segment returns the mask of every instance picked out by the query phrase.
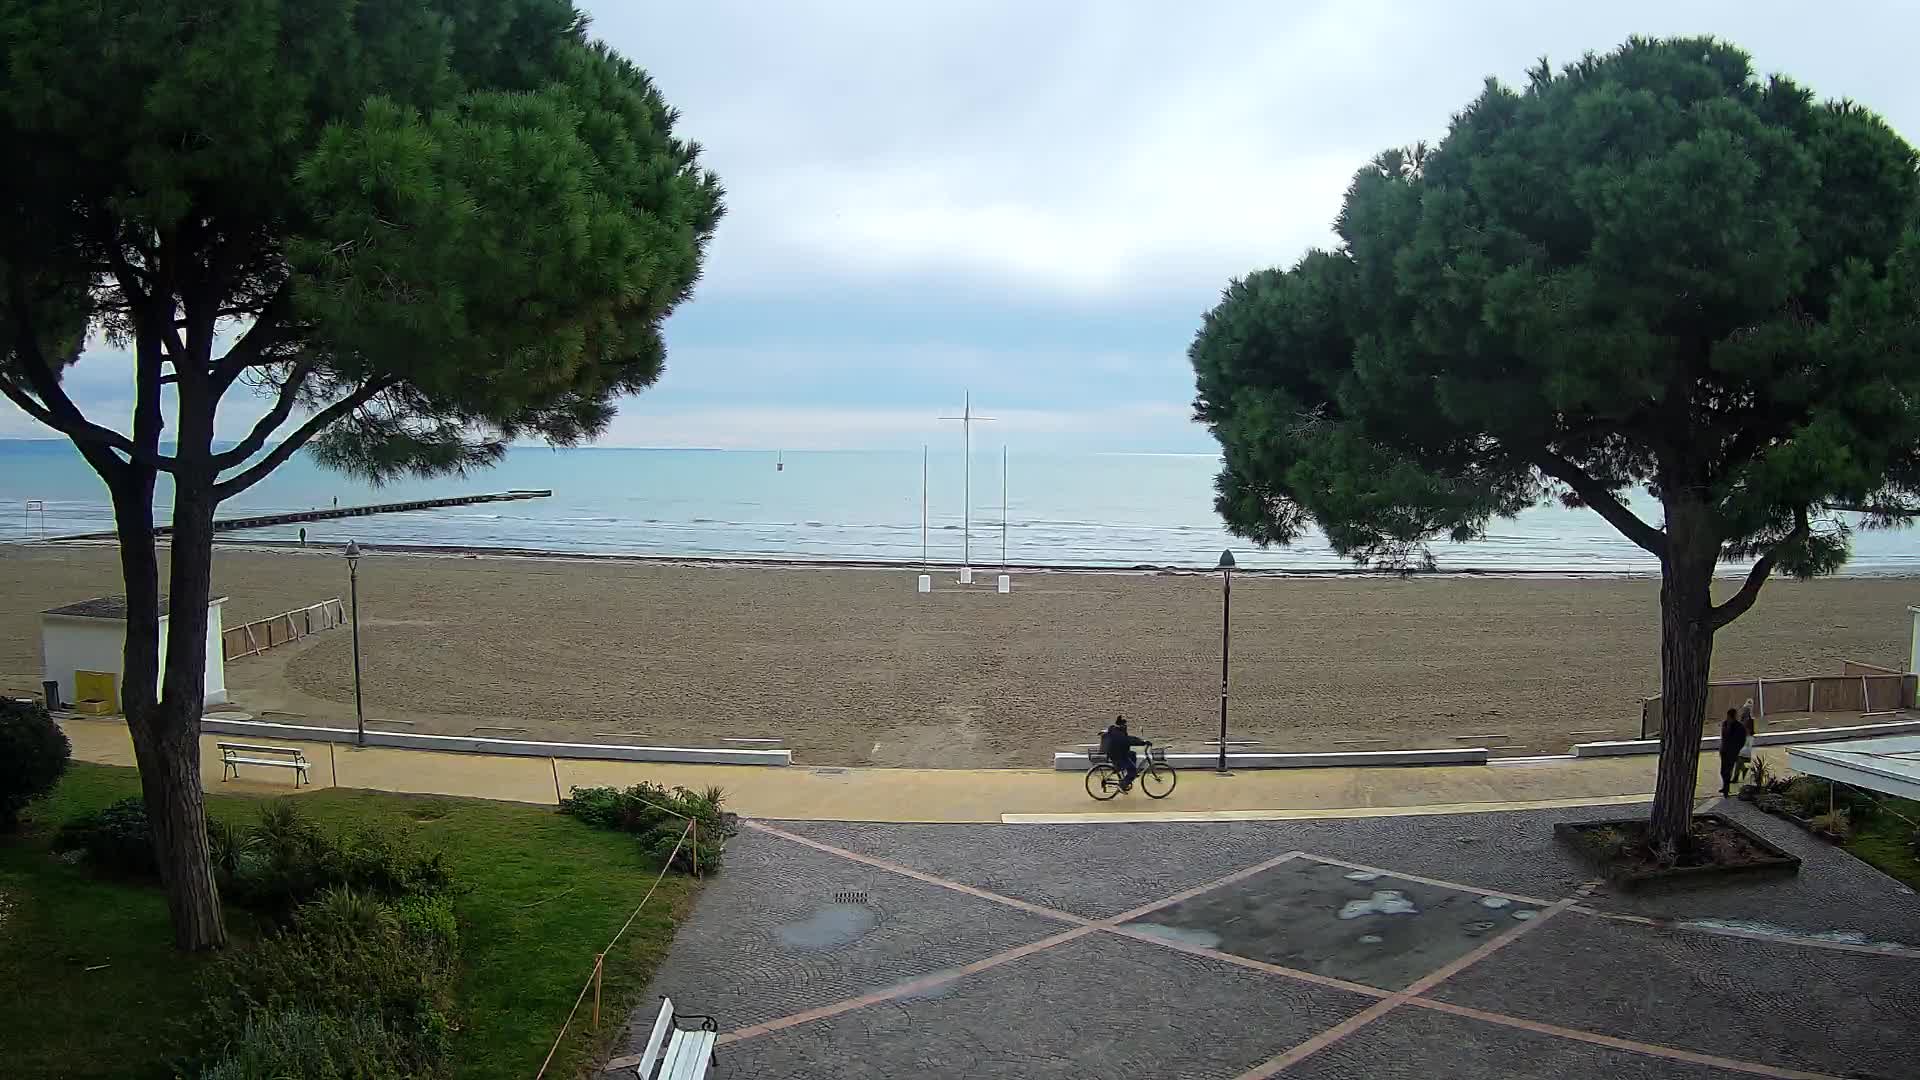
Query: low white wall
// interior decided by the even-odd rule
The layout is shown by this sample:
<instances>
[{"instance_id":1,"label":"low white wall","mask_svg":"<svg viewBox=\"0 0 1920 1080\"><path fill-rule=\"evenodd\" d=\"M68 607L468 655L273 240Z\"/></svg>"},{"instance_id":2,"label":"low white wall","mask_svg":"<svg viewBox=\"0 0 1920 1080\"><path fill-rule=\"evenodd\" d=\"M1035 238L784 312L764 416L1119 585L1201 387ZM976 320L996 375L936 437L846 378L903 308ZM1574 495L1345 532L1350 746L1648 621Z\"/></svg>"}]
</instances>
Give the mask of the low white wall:
<instances>
[{"instance_id":1,"label":"low white wall","mask_svg":"<svg viewBox=\"0 0 1920 1080\"><path fill-rule=\"evenodd\" d=\"M78 700L74 677L76 670L110 672L115 675L116 694L119 692L124 653L124 623L66 616L41 615L41 633L44 680L59 682L61 701L70 704Z\"/></svg>"},{"instance_id":2,"label":"low white wall","mask_svg":"<svg viewBox=\"0 0 1920 1080\"><path fill-rule=\"evenodd\" d=\"M1492 755L1488 748L1450 748L1452 749L1302 753L1228 752L1227 762L1230 769L1295 768L1360 766L1484 765ZM1219 759L1217 751L1212 753L1190 753L1170 752L1166 755L1168 763L1179 769L1203 769L1217 766ZM1091 766L1085 752L1055 752L1054 769L1065 771L1083 771Z\"/></svg>"},{"instance_id":3,"label":"low white wall","mask_svg":"<svg viewBox=\"0 0 1920 1080\"><path fill-rule=\"evenodd\" d=\"M368 730L365 737L367 746L520 756L683 763L770 766L791 766L791 751L718 748L693 748L527 741L465 736L445 736ZM203 718L200 725L204 733L343 743L354 743L356 735L354 729Z\"/></svg>"},{"instance_id":4,"label":"low white wall","mask_svg":"<svg viewBox=\"0 0 1920 1080\"><path fill-rule=\"evenodd\" d=\"M1753 745L1763 746L1832 741L1920 732L1920 720L1903 720L1841 727L1795 730L1763 731L1752 738ZM1640 754L1658 754L1661 742L1656 739L1610 741L1576 744L1573 749L1576 757L1598 757ZM1715 735L1702 738L1702 749L1718 750L1720 738Z\"/></svg>"},{"instance_id":5,"label":"low white wall","mask_svg":"<svg viewBox=\"0 0 1920 1080\"><path fill-rule=\"evenodd\" d=\"M78 699L73 676L76 670L111 672L116 676L116 694L122 693L126 623L121 620L42 614L41 623L43 679L59 682L62 701L70 704ZM207 656L204 680L205 704L222 705L230 699L224 677L224 655L222 643L224 597L210 601L207 637ZM156 693L163 682L166 664L169 618L160 618L158 658L160 678L156 679Z\"/></svg>"}]
</instances>

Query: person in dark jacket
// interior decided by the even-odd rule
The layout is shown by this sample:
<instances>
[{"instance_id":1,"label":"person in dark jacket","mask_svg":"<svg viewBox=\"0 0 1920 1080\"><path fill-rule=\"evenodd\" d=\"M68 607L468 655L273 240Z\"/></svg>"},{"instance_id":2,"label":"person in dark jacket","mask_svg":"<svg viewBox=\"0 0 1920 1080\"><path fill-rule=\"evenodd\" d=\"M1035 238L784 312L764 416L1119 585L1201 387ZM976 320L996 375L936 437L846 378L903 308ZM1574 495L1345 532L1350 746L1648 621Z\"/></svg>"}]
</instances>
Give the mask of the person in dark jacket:
<instances>
[{"instance_id":1,"label":"person in dark jacket","mask_svg":"<svg viewBox=\"0 0 1920 1080\"><path fill-rule=\"evenodd\" d=\"M1129 733L1125 717L1121 714L1102 736L1102 751L1114 768L1120 771L1124 786L1130 786L1140 772L1137 760L1132 747L1152 745L1150 741L1133 736Z\"/></svg>"},{"instance_id":2,"label":"person in dark jacket","mask_svg":"<svg viewBox=\"0 0 1920 1080\"><path fill-rule=\"evenodd\" d=\"M1719 749L1721 765L1722 796L1731 794L1730 788L1742 765L1742 753L1748 742L1750 735L1749 727L1738 710L1729 707L1721 728Z\"/></svg>"}]
</instances>

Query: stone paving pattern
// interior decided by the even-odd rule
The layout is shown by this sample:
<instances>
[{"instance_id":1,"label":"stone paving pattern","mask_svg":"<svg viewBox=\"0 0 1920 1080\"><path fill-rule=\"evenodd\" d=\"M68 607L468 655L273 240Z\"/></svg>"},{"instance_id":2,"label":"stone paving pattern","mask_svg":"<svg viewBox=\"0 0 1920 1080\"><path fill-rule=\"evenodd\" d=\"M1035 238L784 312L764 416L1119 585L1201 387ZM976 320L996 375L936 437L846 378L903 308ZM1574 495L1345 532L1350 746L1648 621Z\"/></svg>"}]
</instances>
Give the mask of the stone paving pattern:
<instances>
[{"instance_id":1,"label":"stone paving pattern","mask_svg":"<svg viewBox=\"0 0 1920 1080\"><path fill-rule=\"evenodd\" d=\"M1403 989L1431 971L1465 955L1495 935L1538 913L1534 906L1298 858L1250 878L1169 907L1128 924L1135 927L1161 929L1183 939L1245 957L1392 990Z\"/></svg>"},{"instance_id":2,"label":"stone paving pattern","mask_svg":"<svg viewBox=\"0 0 1920 1080\"><path fill-rule=\"evenodd\" d=\"M709 884L654 983L684 1011L716 1014L724 1037L712 1077L1235 1077L1272 1074L1270 1063L1366 1008L1377 1019L1314 1042L1278 1076L1328 1078L1613 1076L1697 1080L1745 1075L1920 1076L1920 898L1842 853L1739 805L1725 809L1807 860L1798 879L1626 897L1595 891L1583 904L1682 924L1653 926L1555 908L1528 922L1511 918L1530 904L1484 905L1485 889L1548 902L1572 899L1590 874L1552 838L1552 823L1617 815L1618 807L1352 820L1039 826L770 823L794 835L1064 914L1052 918L749 829L733 842L726 871ZM1847 930L1909 947L1899 956L1817 947L1802 939L1749 940L1685 928L1684 921L1717 919L1808 935ZM1469 963L1423 995L1505 1018L1462 1017L1385 997L1463 956ZM1088 925L1199 887L1200 893L1139 916L1126 929L1171 937L1174 948ZM1376 986L1375 998L1257 968L1265 962ZM906 993L889 988L991 958L993 965ZM1394 901L1342 921L1340 908L1391 891L1422 916ZM643 1038L658 1005L642 1004L627 1035L629 1051ZM1220 879L1296 850L1307 854L1222 885ZM1628 1041L1628 1048L1578 1041L1540 1025ZM1005 951L1078 930L1050 948L1007 956ZM1367 865L1390 875L1374 880L1325 858ZM762 1024L833 1004L834 1015Z\"/></svg>"},{"instance_id":3,"label":"stone paving pattern","mask_svg":"<svg viewBox=\"0 0 1920 1080\"><path fill-rule=\"evenodd\" d=\"M1920 1077L1920 960L1869 955L1639 926L1567 915L1455 977L1432 994L1439 999L1555 1024L1724 1056L1844 1075Z\"/></svg>"},{"instance_id":4,"label":"stone paving pattern","mask_svg":"<svg viewBox=\"0 0 1920 1080\"><path fill-rule=\"evenodd\" d=\"M655 981L655 993L673 998L679 1011L715 1015L727 1030L782 1016L979 959L1060 931L1061 923L816 852L790 842L747 831L728 844L726 869L705 888L696 915L683 926ZM835 892L865 892L865 902L834 904ZM650 1030L655 1015L640 1016L642 1040Z\"/></svg>"},{"instance_id":5,"label":"stone paving pattern","mask_svg":"<svg viewBox=\"0 0 1920 1080\"><path fill-rule=\"evenodd\" d=\"M1283 980L1103 933L1088 936L950 985L931 998L892 1002L721 1048L715 1075L731 1080L942 1077L1108 1078L1122 1080L1164 1077L1236 1075L1270 1057L1273 1047L1298 1042L1372 1004L1359 995Z\"/></svg>"},{"instance_id":6,"label":"stone paving pattern","mask_svg":"<svg viewBox=\"0 0 1920 1080\"><path fill-rule=\"evenodd\" d=\"M1403 1008L1286 1071L1289 1080L1440 1080L1459 1076L1496 1080L1736 1080L1748 1074L1693 1063L1672 1061L1480 1022L1417 1008Z\"/></svg>"}]
</instances>

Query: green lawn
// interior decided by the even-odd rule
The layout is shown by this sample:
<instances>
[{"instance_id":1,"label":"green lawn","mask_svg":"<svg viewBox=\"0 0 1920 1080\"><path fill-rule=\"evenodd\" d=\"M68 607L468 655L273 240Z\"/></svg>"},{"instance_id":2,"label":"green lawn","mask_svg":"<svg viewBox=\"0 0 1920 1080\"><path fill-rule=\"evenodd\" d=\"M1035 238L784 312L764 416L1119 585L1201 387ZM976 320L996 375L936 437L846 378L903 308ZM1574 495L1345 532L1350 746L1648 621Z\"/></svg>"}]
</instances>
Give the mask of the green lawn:
<instances>
[{"instance_id":1,"label":"green lawn","mask_svg":"<svg viewBox=\"0 0 1920 1080\"><path fill-rule=\"evenodd\" d=\"M1920 802L1885 797L1880 800L1880 811L1864 822L1845 846L1849 852L1915 889L1920 889L1920 860L1916 858L1911 844L1920 825Z\"/></svg>"},{"instance_id":2,"label":"green lawn","mask_svg":"<svg viewBox=\"0 0 1920 1080\"><path fill-rule=\"evenodd\" d=\"M532 1077L588 975L594 955L622 925L658 873L640 860L631 837L592 829L548 809L483 801L330 790L296 798L303 814L329 827L360 821L409 832L424 846L445 851L455 876L464 952L459 1031L452 1056L455 1076L477 1080ZM0 841L0 1029L5 1029L8 1077L166 1077L170 1061L209 1047L197 1021L205 990L202 961L172 951L163 901L155 886L110 882L49 856L46 844L57 823L140 790L132 769L75 764L53 797L32 809L25 835ZM601 1034L570 1033L548 1076L583 1076L641 995L697 885L671 874L606 963ZM221 819L250 820L262 798L211 795L208 812ZM228 912L236 948L244 948L253 931L246 915Z\"/></svg>"}]
</instances>

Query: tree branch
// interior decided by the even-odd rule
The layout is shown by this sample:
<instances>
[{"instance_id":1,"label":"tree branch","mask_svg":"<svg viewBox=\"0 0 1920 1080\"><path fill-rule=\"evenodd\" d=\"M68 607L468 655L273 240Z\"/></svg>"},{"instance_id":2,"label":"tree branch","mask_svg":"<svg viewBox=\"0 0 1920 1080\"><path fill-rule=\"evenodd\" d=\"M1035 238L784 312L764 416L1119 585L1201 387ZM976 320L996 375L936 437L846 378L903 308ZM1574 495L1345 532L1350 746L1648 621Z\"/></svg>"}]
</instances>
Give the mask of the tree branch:
<instances>
[{"instance_id":1,"label":"tree branch","mask_svg":"<svg viewBox=\"0 0 1920 1080\"><path fill-rule=\"evenodd\" d=\"M13 351L17 368L38 400L38 408L21 407L40 422L72 439L85 455L89 447L120 452L130 459L163 471L172 471L173 459L144 451L121 433L89 421L61 388L59 380L39 349L32 322L27 313L24 292L17 284L10 301L15 313L16 337ZM110 454L87 455L88 459L98 471L110 463L117 466L121 462ZM6 379L8 398L19 405L26 393Z\"/></svg>"},{"instance_id":2,"label":"tree branch","mask_svg":"<svg viewBox=\"0 0 1920 1080\"><path fill-rule=\"evenodd\" d=\"M311 417L290 436L257 462L232 478L214 485L214 497L217 503L243 492L263 479L326 428L399 381L393 378L380 378L370 382Z\"/></svg>"},{"instance_id":3,"label":"tree branch","mask_svg":"<svg viewBox=\"0 0 1920 1080\"><path fill-rule=\"evenodd\" d=\"M288 283L283 283L261 309L254 322L241 337L213 367L213 386L217 394L223 394L246 369L259 363L265 350L285 340L283 320L289 313L290 296Z\"/></svg>"},{"instance_id":4,"label":"tree branch","mask_svg":"<svg viewBox=\"0 0 1920 1080\"><path fill-rule=\"evenodd\" d=\"M1532 455L1532 463L1542 472L1568 485L1584 504L1598 513L1628 539L1650 553L1664 558L1668 548L1666 533L1645 523L1606 488L1573 462L1544 450Z\"/></svg>"},{"instance_id":5,"label":"tree branch","mask_svg":"<svg viewBox=\"0 0 1920 1080\"><path fill-rule=\"evenodd\" d=\"M1810 533L1810 522L1807 510L1803 507L1796 511L1796 524L1794 530L1768 550L1752 567L1740 590L1726 601L1710 609L1709 622L1712 629L1717 630L1738 618L1752 608L1762 587L1770 575L1781 553L1788 548L1803 542Z\"/></svg>"},{"instance_id":6,"label":"tree branch","mask_svg":"<svg viewBox=\"0 0 1920 1080\"><path fill-rule=\"evenodd\" d=\"M313 368L312 359L301 359L281 387L275 403L268 414L258 421L245 439L230 450L214 455L212 460L216 473L240 466L261 449L276 430L290 417L297 402L299 393Z\"/></svg>"}]
</instances>

